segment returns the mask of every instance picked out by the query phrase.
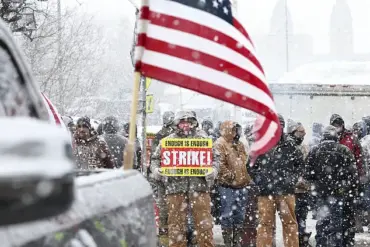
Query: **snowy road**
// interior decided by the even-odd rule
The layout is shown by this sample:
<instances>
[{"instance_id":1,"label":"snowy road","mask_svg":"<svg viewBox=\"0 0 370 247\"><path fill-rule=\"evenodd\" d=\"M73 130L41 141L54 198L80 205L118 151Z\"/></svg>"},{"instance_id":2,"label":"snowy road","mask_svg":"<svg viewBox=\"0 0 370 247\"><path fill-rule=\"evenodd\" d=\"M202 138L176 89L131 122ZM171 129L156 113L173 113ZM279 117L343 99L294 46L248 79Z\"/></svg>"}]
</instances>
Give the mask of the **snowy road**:
<instances>
[{"instance_id":1,"label":"snowy road","mask_svg":"<svg viewBox=\"0 0 370 247\"><path fill-rule=\"evenodd\" d=\"M359 234L356 234L356 247L365 247L370 246L370 233L363 233ZM310 241L313 246L315 246L315 240L314 236L316 232L315 231L315 225L316 221L312 219L311 214L309 214L309 218L307 224L308 231L312 231L312 237L311 235ZM217 247L221 247L224 246L223 243L222 237L221 230L220 226L215 226L214 231L214 237L216 244ZM282 229L280 220L277 216L276 223L277 221L277 239L276 244L277 242L277 247L282 247L284 246L282 240Z\"/></svg>"}]
</instances>

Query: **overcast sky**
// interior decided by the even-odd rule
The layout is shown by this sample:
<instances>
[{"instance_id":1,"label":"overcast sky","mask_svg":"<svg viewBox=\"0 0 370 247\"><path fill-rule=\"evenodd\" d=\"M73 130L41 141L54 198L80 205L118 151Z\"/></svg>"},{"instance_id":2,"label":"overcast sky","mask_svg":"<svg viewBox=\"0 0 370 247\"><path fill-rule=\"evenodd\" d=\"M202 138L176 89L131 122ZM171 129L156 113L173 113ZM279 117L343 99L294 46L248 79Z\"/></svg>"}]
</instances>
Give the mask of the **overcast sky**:
<instances>
[{"instance_id":1,"label":"overcast sky","mask_svg":"<svg viewBox=\"0 0 370 247\"><path fill-rule=\"evenodd\" d=\"M328 37L329 23L331 10L336 0L288 0L289 7L294 23L294 31L297 33L304 33L312 35L314 38L316 52L326 52L328 49L329 41ZM267 33L270 23L270 19L272 12L277 0L239 0L238 16L252 35ZM84 4L80 8L86 9L93 14L106 25L114 28L119 22L120 18L125 15L134 18L134 9L128 0L78 0ZM369 27L370 21L370 0L348 0L352 12L355 36L355 51L360 52L370 52L370 31ZM68 5L72 5L76 4L76 0L64 0ZM139 0L132 0L139 2Z\"/></svg>"}]
</instances>

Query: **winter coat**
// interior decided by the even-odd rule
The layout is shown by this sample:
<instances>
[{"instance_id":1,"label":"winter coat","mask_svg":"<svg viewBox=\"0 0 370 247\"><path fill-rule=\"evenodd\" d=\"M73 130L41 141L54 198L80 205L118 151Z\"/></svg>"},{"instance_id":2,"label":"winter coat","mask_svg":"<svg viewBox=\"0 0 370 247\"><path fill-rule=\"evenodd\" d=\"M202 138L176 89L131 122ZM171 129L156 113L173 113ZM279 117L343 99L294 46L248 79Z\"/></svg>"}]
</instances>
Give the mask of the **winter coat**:
<instances>
[{"instance_id":1,"label":"winter coat","mask_svg":"<svg viewBox=\"0 0 370 247\"><path fill-rule=\"evenodd\" d=\"M322 138L322 135L324 126L322 124L318 123L314 123L312 127L312 132L313 134L311 139L309 143L309 148L310 150L315 146L319 144Z\"/></svg>"},{"instance_id":2,"label":"winter coat","mask_svg":"<svg viewBox=\"0 0 370 247\"><path fill-rule=\"evenodd\" d=\"M247 171L246 165L247 161L247 156L244 145L239 141L234 144L232 133L233 126L233 122L229 121L225 121L221 126L221 136L214 145L216 151L219 155L219 171L217 180L219 185L224 187L237 188L244 188L252 181Z\"/></svg>"},{"instance_id":3,"label":"winter coat","mask_svg":"<svg viewBox=\"0 0 370 247\"><path fill-rule=\"evenodd\" d=\"M74 136L75 144L74 155L76 159L76 163L78 168L83 169L106 168L114 168L115 164L107 144L103 139L99 137L96 134L86 140L79 139L76 135Z\"/></svg>"},{"instance_id":4,"label":"winter coat","mask_svg":"<svg viewBox=\"0 0 370 247\"><path fill-rule=\"evenodd\" d=\"M316 133L313 133L312 137L309 143L309 147L310 151L311 149L319 144L322 138L323 137Z\"/></svg>"},{"instance_id":5,"label":"winter coat","mask_svg":"<svg viewBox=\"0 0 370 247\"><path fill-rule=\"evenodd\" d=\"M307 164L305 174L305 179L309 181L315 185L315 190L318 196L322 197L347 195L350 193L355 193L358 182L358 175L354 156L349 148L332 140L323 140L320 144L312 149L309 154L307 160Z\"/></svg>"},{"instance_id":6,"label":"winter coat","mask_svg":"<svg viewBox=\"0 0 370 247\"><path fill-rule=\"evenodd\" d=\"M115 167L119 168L122 167L124 159L124 150L128 141L126 138L118 134L114 134L104 133L102 137L104 137L103 138L107 144L110 151L115 164Z\"/></svg>"},{"instance_id":7,"label":"winter coat","mask_svg":"<svg viewBox=\"0 0 370 247\"><path fill-rule=\"evenodd\" d=\"M364 167L364 160L363 162L364 157L362 155L362 148L357 138L353 134L353 133L347 130L346 130L341 134L340 138L339 143L349 148L353 154L354 155L359 176L361 177L366 175L366 171Z\"/></svg>"},{"instance_id":8,"label":"winter coat","mask_svg":"<svg viewBox=\"0 0 370 247\"><path fill-rule=\"evenodd\" d=\"M185 177L164 177L164 184L166 188L166 194L171 194L199 192L205 192L209 193L210 189L204 177L189 177L183 176ZM159 144L156 149L152 156L150 168L152 171L157 168L160 168L161 160L161 144ZM213 168L218 172L219 155L213 149ZM208 138L198 130L195 130L191 135L186 137L187 138ZM176 130L176 132L172 134L164 139L179 138L185 138L185 137L180 134Z\"/></svg>"},{"instance_id":9,"label":"winter coat","mask_svg":"<svg viewBox=\"0 0 370 247\"><path fill-rule=\"evenodd\" d=\"M364 163L366 168L366 174L368 174L369 165L370 159L370 135L366 135L365 137L361 139L360 143L362 148L363 156Z\"/></svg>"},{"instance_id":10,"label":"winter coat","mask_svg":"<svg viewBox=\"0 0 370 247\"><path fill-rule=\"evenodd\" d=\"M152 143L152 148L151 153L153 154L155 151L161 140L166 137L173 133L174 133L174 129L170 126L163 126L161 130L157 133Z\"/></svg>"},{"instance_id":11,"label":"winter coat","mask_svg":"<svg viewBox=\"0 0 370 247\"><path fill-rule=\"evenodd\" d=\"M295 186L299 177L303 174L304 164L303 155L301 151L297 148L295 143L287 138L286 134L283 134L278 144L267 153L258 157L253 167L250 171L253 172L252 176L259 190L259 194L262 196L277 195L285 195L294 194L295 190Z\"/></svg>"},{"instance_id":12,"label":"winter coat","mask_svg":"<svg viewBox=\"0 0 370 247\"><path fill-rule=\"evenodd\" d=\"M166 137L173 133L174 133L174 129L170 126L163 126L160 131L156 134L154 139L153 140L151 150L151 155L150 159L152 159L153 155L155 152L157 148L160 143L161 140ZM151 169L148 169L148 176L151 176ZM156 184L159 181L153 181L155 180L151 178L151 181ZM151 163L151 160L150 161Z\"/></svg>"}]
</instances>

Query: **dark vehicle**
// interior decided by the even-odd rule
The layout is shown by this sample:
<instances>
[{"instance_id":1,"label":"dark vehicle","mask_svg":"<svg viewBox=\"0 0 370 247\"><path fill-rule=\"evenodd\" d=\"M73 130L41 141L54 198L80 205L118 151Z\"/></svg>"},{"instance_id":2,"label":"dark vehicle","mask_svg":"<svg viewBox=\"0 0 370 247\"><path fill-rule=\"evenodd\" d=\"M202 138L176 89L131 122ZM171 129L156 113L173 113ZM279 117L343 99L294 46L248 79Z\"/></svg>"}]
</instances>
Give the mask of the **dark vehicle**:
<instances>
[{"instance_id":1,"label":"dark vehicle","mask_svg":"<svg viewBox=\"0 0 370 247\"><path fill-rule=\"evenodd\" d=\"M76 171L74 167L69 136L65 130L48 123L49 117L40 93L34 83L29 69L5 24L0 19L0 126L2 133L0 140L0 161L2 165L0 173L0 235L2 247L84 246L121 247L156 247L156 233L152 193L149 183L136 171Z\"/></svg>"},{"instance_id":2,"label":"dark vehicle","mask_svg":"<svg viewBox=\"0 0 370 247\"><path fill-rule=\"evenodd\" d=\"M71 207L74 197L74 176L73 163L70 154L69 138L62 130L48 123L48 114L39 91L35 86L30 71L4 23L0 21L0 127L2 131L2 136L0 140L0 161L2 165L0 172L0 225L9 225L47 218L64 212ZM52 169L50 169L50 161L55 161Z\"/></svg>"}]
</instances>

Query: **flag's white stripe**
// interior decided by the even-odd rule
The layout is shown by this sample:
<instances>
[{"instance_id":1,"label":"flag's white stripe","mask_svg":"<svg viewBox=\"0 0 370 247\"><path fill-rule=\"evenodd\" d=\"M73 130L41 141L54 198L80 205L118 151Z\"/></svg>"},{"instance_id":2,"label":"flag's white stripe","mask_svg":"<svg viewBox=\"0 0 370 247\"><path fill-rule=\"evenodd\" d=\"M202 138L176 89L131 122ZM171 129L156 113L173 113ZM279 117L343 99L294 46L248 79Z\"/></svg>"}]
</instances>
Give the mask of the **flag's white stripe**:
<instances>
[{"instance_id":1,"label":"flag's white stripe","mask_svg":"<svg viewBox=\"0 0 370 247\"><path fill-rule=\"evenodd\" d=\"M144 48L140 46L136 46L135 48L134 55L135 63L141 60L144 52Z\"/></svg>"},{"instance_id":2,"label":"flag's white stripe","mask_svg":"<svg viewBox=\"0 0 370 247\"><path fill-rule=\"evenodd\" d=\"M253 46L249 40L240 32L234 27L225 21L218 17L212 14L207 13L204 11L199 10L195 8L186 6L186 5L171 1L165 0L150 0L149 4L150 10L156 12L168 15L174 16L194 22L208 27L216 30L227 35L243 45L255 56L257 57Z\"/></svg>"},{"instance_id":3,"label":"flag's white stripe","mask_svg":"<svg viewBox=\"0 0 370 247\"><path fill-rule=\"evenodd\" d=\"M247 71L252 73L263 82L267 85L266 80L264 75L258 67L252 62L247 58L239 53L225 46L201 37L199 36L172 29L163 27L157 25L149 24L147 32L147 36L156 39L176 45L188 48L194 50L198 50L212 56L217 57L229 62L242 68Z\"/></svg>"},{"instance_id":4,"label":"flag's white stripe","mask_svg":"<svg viewBox=\"0 0 370 247\"><path fill-rule=\"evenodd\" d=\"M251 151L254 152L255 152L266 146L271 140L273 138L278 127L277 123L273 122L271 122L267 130L260 139L253 143L251 147Z\"/></svg>"},{"instance_id":5,"label":"flag's white stripe","mask_svg":"<svg viewBox=\"0 0 370 247\"><path fill-rule=\"evenodd\" d=\"M207 67L199 64L161 53L156 52L148 50L145 50L142 60L143 63L151 65L179 73L199 79L224 88L232 91L237 92L244 96L252 98L257 101L265 105L272 110L275 111L275 106L273 101L266 93L259 89L237 78L231 76L227 74Z\"/></svg>"}]
</instances>

